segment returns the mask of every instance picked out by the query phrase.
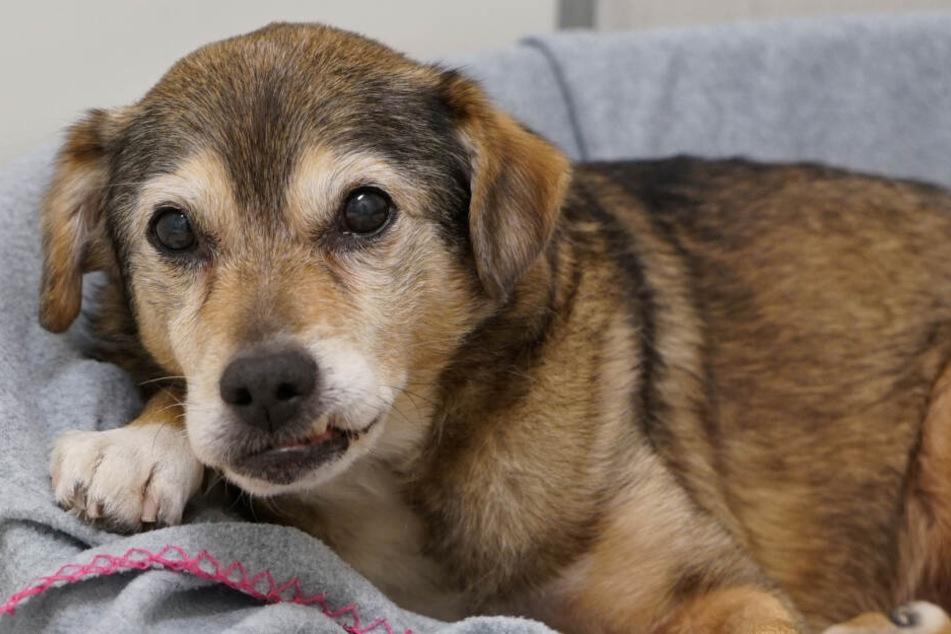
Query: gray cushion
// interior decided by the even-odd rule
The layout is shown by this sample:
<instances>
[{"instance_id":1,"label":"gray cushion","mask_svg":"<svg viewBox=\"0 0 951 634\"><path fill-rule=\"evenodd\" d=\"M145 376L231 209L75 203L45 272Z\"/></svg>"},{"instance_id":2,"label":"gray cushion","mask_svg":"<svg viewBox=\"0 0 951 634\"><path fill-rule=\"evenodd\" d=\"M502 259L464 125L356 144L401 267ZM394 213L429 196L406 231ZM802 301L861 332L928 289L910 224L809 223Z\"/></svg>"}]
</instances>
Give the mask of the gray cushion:
<instances>
[{"instance_id":1,"label":"gray cushion","mask_svg":"<svg viewBox=\"0 0 951 634\"><path fill-rule=\"evenodd\" d=\"M577 158L603 160L688 153L709 156L744 156L773 161L810 160L951 185L951 12L750 24L690 29L631 32L607 35L583 32L532 38L525 43L548 54L565 87L561 106L552 105L552 86L547 77L536 90L535 65L507 65L503 57L484 56L470 62L474 73L485 78L486 89L503 105L517 104L513 112ZM563 130L552 131L555 110L562 126L576 118L581 144Z\"/></svg>"},{"instance_id":2,"label":"gray cushion","mask_svg":"<svg viewBox=\"0 0 951 634\"><path fill-rule=\"evenodd\" d=\"M495 104L504 109L537 132L557 145L569 156L577 159L581 156L562 91L555 76L555 69L542 51L530 46L519 45L488 53L457 56L446 60L446 65L457 69L479 82Z\"/></svg>"}]
</instances>

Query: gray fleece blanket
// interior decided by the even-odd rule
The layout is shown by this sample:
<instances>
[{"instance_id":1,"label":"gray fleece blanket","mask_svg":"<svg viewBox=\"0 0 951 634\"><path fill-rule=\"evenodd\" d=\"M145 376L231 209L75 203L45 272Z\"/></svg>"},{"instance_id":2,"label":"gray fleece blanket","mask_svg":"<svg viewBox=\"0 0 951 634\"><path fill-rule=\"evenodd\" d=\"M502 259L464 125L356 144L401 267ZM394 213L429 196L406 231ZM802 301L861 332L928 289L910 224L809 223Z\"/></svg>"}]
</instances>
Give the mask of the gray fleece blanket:
<instances>
[{"instance_id":1,"label":"gray fleece blanket","mask_svg":"<svg viewBox=\"0 0 951 634\"><path fill-rule=\"evenodd\" d=\"M550 631L538 624L518 619L480 618L453 624L441 623L400 610L315 539L290 528L238 522L224 509L190 507L185 525L125 538L90 528L58 509L51 497L46 461L54 436L67 429L106 429L125 424L141 405L129 378L113 366L84 359L74 337L45 334L35 321L40 260L36 207L49 171L52 147L23 158L0 174L0 632L314 632L537 633ZM566 35L538 39L489 55L457 59L497 101L576 158L597 159L689 152L712 156L742 153L770 160L820 160L861 169L951 183L951 13L596 36Z\"/></svg>"}]
</instances>

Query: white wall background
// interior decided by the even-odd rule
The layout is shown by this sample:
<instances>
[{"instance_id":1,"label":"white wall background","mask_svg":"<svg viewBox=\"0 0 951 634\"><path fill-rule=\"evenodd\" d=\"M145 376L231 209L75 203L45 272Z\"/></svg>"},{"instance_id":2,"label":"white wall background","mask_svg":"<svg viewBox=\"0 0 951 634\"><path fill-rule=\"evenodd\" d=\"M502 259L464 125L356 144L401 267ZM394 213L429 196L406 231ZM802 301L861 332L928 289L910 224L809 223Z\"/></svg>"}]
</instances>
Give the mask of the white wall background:
<instances>
[{"instance_id":1,"label":"white wall background","mask_svg":"<svg viewBox=\"0 0 951 634\"><path fill-rule=\"evenodd\" d=\"M728 21L770 19L838 13L851 13L951 9L951 0L595 0L594 23L599 29L606 30L709 24Z\"/></svg>"},{"instance_id":2,"label":"white wall background","mask_svg":"<svg viewBox=\"0 0 951 634\"><path fill-rule=\"evenodd\" d=\"M321 21L366 34L419 58L433 59L446 54L506 45L527 34L552 30L556 23L556 0L0 0L0 168L16 155L55 137L86 108L125 105L140 97L174 61L204 43L255 29L272 21Z\"/></svg>"},{"instance_id":3,"label":"white wall background","mask_svg":"<svg viewBox=\"0 0 951 634\"><path fill-rule=\"evenodd\" d=\"M578 8L587 21L602 30L710 23L742 19L754 19L847 12L922 9L951 9L951 0L0 0L0 166L31 148L52 139L85 109L129 104L145 92L174 61L204 43L254 29L272 21L321 21L364 33L422 59L432 59L454 53L502 46L528 34L550 31L557 26L559 8Z\"/></svg>"}]
</instances>

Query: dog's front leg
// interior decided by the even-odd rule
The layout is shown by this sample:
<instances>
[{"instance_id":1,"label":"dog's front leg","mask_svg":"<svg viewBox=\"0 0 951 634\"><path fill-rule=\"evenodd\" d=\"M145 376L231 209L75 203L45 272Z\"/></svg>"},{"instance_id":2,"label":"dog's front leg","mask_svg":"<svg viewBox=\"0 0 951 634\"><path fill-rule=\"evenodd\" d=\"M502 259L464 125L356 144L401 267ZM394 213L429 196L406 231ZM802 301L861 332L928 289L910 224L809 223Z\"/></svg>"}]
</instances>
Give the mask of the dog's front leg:
<instances>
[{"instance_id":1,"label":"dog's front leg","mask_svg":"<svg viewBox=\"0 0 951 634\"><path fill-rule=\"evenodd\" d=\"M55 499L62 508L114 531L133 532L149 527L179 523L186 503L200 487L204 469L191 450L185 430L181 390L163 389L149 400L140 416L125 427L106 431L69 431L57 437L51 458L51 476Z\"/></svg>"}]
</instances>

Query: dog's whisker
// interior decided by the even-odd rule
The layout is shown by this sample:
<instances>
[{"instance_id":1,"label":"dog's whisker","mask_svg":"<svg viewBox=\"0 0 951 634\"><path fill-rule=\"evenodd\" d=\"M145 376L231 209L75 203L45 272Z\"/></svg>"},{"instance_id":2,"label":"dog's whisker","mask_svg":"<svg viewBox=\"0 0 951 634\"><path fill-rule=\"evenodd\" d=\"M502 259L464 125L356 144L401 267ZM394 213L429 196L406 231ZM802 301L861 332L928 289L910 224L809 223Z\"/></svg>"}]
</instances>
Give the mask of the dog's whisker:
<instances>
[{"instance_id":1,"label":"dog's whisker","mask_svg":"<svg viewBox=\"0 0 951 634\"><path fill-rule=\"evenodd\" d=\"M168 411L168 410L179 409L183 408L183 404L180 402L176 402L155 411L156 414L162 413ZM184 412L183 414L176 415L176 419L181 416L184 416Z\"/></svg>"},{"instance_id":2,"label":"dog's whisker","mask_svg":"<svg viewBox=\"0 0 951 634\"><path fill-rule=\"evenodd\" d=\"M188 377L177 375L170 375L168 376L163 376L150 379L142 381L136 385L141 386L139 387L152 383L164 381L184 380Z\"/></svg>"},{"instance_id":3,"label":"dog's whisker","mask_svg":"<svg viewBox=\"0 0 951 634\"><path fill-rule=\"evenodd\" d=\"M203 490L203 495L207 495L220 483L224 481L224 475L218 470L211 470L211 474Z\"/></svg>"}]
</instances>

